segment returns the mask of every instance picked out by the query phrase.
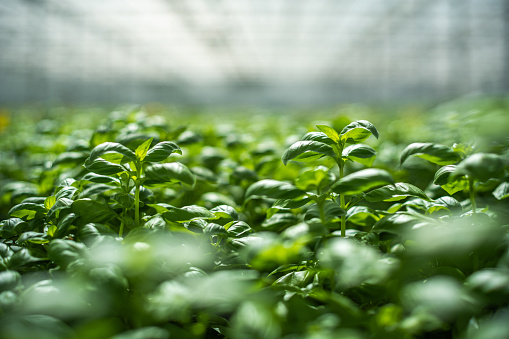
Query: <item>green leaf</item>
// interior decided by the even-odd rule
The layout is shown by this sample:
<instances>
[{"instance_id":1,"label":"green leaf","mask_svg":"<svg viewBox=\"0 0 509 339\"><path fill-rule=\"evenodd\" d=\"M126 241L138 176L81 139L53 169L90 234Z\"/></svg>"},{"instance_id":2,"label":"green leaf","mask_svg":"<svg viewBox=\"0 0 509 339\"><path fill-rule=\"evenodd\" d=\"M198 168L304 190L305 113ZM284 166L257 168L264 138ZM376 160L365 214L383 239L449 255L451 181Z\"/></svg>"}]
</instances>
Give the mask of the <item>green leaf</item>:
<instances>
[{"instance_id":1,"label":"green leaf","mask_svg":"<svg viewBox=\"0 0 509 339\"><path fill-rule=\"evenodd\" d=\"M46 197L44 202L44 206L47 210L51 209L51 208L56 202L56 197L54 196L50 196Z\"/></svg>"},{"instance_id":2,"label":"green leaf","mask_svg":"<svg viewBox=\"0 0 509 339\"><path fill-rule=\"evenodd\" d=\"M458 176L465 175L481 182L485 182L492 178L498 178L504 176L504 165L501 157L495 154L483 153L477 153L468 157L461 162L450 176L449 180L454 180Z\"/></svg>"},{"instance_id":3,"label":"green leaf","mask_svg":"<svg viewBox=\"0 0 509 339\"><path fill-rule=\"evenodd\" d=\"M167 204L148 204L148 206L152 207L166 219L166 220L174 222L186 222L190 221L194 219L213 219L217 217L214 214L208 210L206 208L194 205L182 207L182 208L175 207Z\"/></svg>"},{"instance_id":4,"label":"green leaf","mask_svg":"<svg viewBox=\"0 0 509 339\"><path fill-rule=\"evenodd\" d=\"M19 218L10 218L0 222L0 233L2 238L9 238L14 235L18 235L28 230L29 230L29 224L25 221Z\"/></svg>"},{"instance_id":5,"label":"green leaf","mask_svg":"<svg viewBox=\"0 0 509 339\"><path fill-rule=\"evenodd\" d=\"M367 145L361 144L356 144L346 147L343 151L342 156L350 160L358 162L366 166L370 167L374 161L377 153L373 148Z\"/></svg>"},{"instance_id":6,"label":"green leaf","mask_svg":"<svg viewBox=\"0 0 509 339\"><path fill-rule=\"evenodd\" d=\"M60 211L70 208L73 202L73 200L66 198L62 198L57 200L47 213L47 218L52 218L55 216L58 218Z\"/></svg>"},{"instance_id":7,"label":"green leaf","mask_svg":"<svg viewBox=\"0 0 509 339\"><path fill-rule=\"evenodd\" d=\"M278 232L287 227L296 224L299 220L294 214L290 213L277 213L269 218L264 220L261 226L266 229L271 231Z\"/></svg>"},{"instance_id":8,"label":"green leaf","mask_svg":"<svg viewBox=\"0 0 509 339\"><path fill-rule=\"evenodd\" d=\"M461 159L459 153L454 152L451 148L443 145L430 143L412 143L405 148L402 153L400 160L400 165L404 163L410 156L415 156L426 160L433 163L440 165L450 165L455 163Z\"/></svg>"},{"instance_id":9,"label":"green leaf","mask_svg":"<svg viewBox=\"0 0 509 339\"><path fill-rule=\"evenodd\" d=\"M316 125L317 128L322 132L329 138L336 143L339 143L340 141L340 136L332 127L325 125Z\"/></svg>"},{"instance_id":10,"label":"green leaf","mask_svg":"<svg viewBox=\"0 0 509 339\"><path fill-rule=\"evenodd\" d=\"M291 199L299 197L305 194L305 192L300 190L292 184L285 182L275 180L271 179L266 179L257 182L251 185L246 191L246 199L251 198L255 196L264 196L275 199Z\"/></svg>"},{"instance_id":11,"label":"green leaf","mask_svg":"<svg viewBox=\"0 0 509 339\"><path fill-rule=\"evenodd\" d=\"M93 161L89 162L85 162L84 166L88 170L95 173L105 175L110 175L126 171L126 168L119 164L116 164L105 160L101 158L98 158Z\"/></svg>"},{"instance_id":12,"label":"green leaf","mask_svg":"<svg viewBox=\"0 0 509 339\"><path fill-rule=\"evenodd\" d=\"M140 160L138 161L142 161L144 160L147 153L153 140L153 137L144 142L136 148L135 153L136 157Z\"/></svg>"},{"instance_id":13,"label":"green leaf","mask_svg":"<svg viewBox=\"0 0 509 339\"><path fill-rule=\"evenodd\" d=\"M203 233L210 236L215 235L217 235L225 238L227 237L227 233L224 227L218 224L212 223L208 223L203 229Z\"/></svg>"},{"instance_id":14,"label":"green leaf","mask_svg":"<svg viewBox=\"0 0 509 339\"><path fill-rule=\"evenodd\" d=\"M117 214L106 205L96 201L86 198L83 199L79 199L73 202L71 206L71 211L80 217L80 223L99 223L107 221L115 217Z\"/></svg>"},{"instance_id":15,"label":"green leaf","mask_svg":"<svg viewBox=\"0 0 509 339\"><path fill-rule=\"evenodd\" d=\"M7 268L10 269L15 270L29 263L39 261L40 259L33 257L30 253L26 248L24 248L14 253L7 261Z\"/></svg>"},{"instance_id":16,"label":"green leaf","mask_svg":"<svg viewBox=\"0 0 509 339\"><path fill-rule=\"evenodd\" d=\"M457 166L455 165L450 165L442 167L435 173L434 180L434 184L437 185L444 185L448 183L450 174L456 171Z\"/></svg>"},{"instance_id":17,"label":"green leaf","mask_svg":"<svg viewBox=\"0 0 509 339\"><path fill-rule=\"evenodd\" d=\"M463 177L459 176L451 180L450 177L451 173L455 172L458 166L455 165L449 165L440 168L435 174L434 180L434 184L439 185L450 195L468 188L468 181Z\"/></svg>"},{"instance_id":18,"label":"green leaf","mask_svg":"<svg viewBox=\"0 0 509 339\"><path fill-rule=\"evenodd\" d=\"M384 170L370 168L355 172L344 177L332 186L332 191L336 193L343 193L349 195L359 194L363 192L381 185L394 184L394 180L388 172Z\"/></svg>"},{"instance_id":19,"label":"green leaf","mask_svg":"<svg viewBox=\"0 0 509 339\"><path fill-rule=\"evenodd\" d=\"M306 134L301 138L301 141L314 141L324 143L330 145L334 145L335 143L333 140L328 137L325 133L321 132L310 132Z\"/></svg>"},{"instance_id":20,"label":"green leaf","mask_svg":"<svg viewBox=\"0 0 509 339\"><path fill-rule=\"evenodd\" d=\"M509 197L509 182L503 182L492 192L493 196L498 200L500 200L505 199Z\"/></svg>"},{"instance_id":21,"label":"green leaf","mask_svg":"<svg viewBox=\"0 0 509 339\"><path fill-rule=\"evenodd\" d=\"M129 209L134 207L135 205L135 199L133 194L122 192L114 194L110 198L115 201L121 206L124 208Z\"/></svg>"},{"instance_id":22,"label":"green leaf","mask_svg":"<svg viewBox=\"0 0 509 339\"><path fill-rule=\"evenodd\" d=\"M44 205L40 204L32 203L28 202L26 203L22 203L14 206L8 213L9 216L14 217L20 218L26 220L31 220L35 218L39 218L45 214L46 212Z\"/></svg>"},{"instance_id":23,"label":"green leaf","mask_svg":"<svg viewBox=\"0 0 509 339\"><path fill-rule=\"evenodd\" d=\"M227 231L228 236L232 237L237 238L243 237L248 235L253 232L251 228L246 222L242 221L233 221L229 223L224 226Z\"/></svg>"},{"instance_id":24,"label":"green leaf","mask_svg":"<svg viewBox=\"0 0 509 339\"><path fill-rule=\"evenodd\" d=\"M9 271L4 271L0 272L0 292L1 292L14 289L21 283L21 276L18 272L7 270Z\"/></svg>"},{"instance_id":25,"label":"green leaf","mask_svg":"<svg viewBox=\"0 0 509 339\"><path fill-rule=\"evenodd\" d=\"M55 239L50 242L48 249L48 257L65 270L71 263L86 257L86 252L87 250L84 244L72 241L72 240Z\"/></svg>"},{"instance_id":26,"label":"green leaf","mask_svg":"<svg viewBox=\"0 0 509 339\"><path fill-rule=\"evenodd\" d=\"M336 203L330 200L326 200L323 207L324 213L324 218L323 222L326 224L339 221L341 216L346 215L346 212ZM321 219L320 212L319 208L317 204L312 204L306 212L304 218L305 222L315 218Z\"/></svg>"},{"instance_id":27,"label":"green leaf","mask_svg":"<svg viewBox=\"0 0 509 339\"><path fill-rule=\"evenodd\" d=\"M144 159L145 162L159 162L164 160L173 153L176 153L182 155L182 151L178 145L172 142L164 141L157 144L148 151Z\"/></svg>"},{"instance_id":28,"label":"green leaf","mask_svg":"<svg viewBox=\"0 0 509 339\"><path fill-rule=\"evenodd\" d=\"M376 222L371 231L378 232L387 232L396 234L400 234L404 232L414 225L421 221L415 217L408 214L398 212L392 215L388 215Z\"/></svg>"},{"instance_id":29,"label":"green leaf","mask_svg":"<svg viewBox=\"0 0 509 339\"><path fill-rule=\"evenodd\" d=\"M267 211L267 218L271 218L273 215L281 210L289 210L299 208L311 201L312 200L308 197L304 197L296 200L290 199L282 199L276 200L273 204Z\"/></svg>"},{"instance_id":30,"label":"green leaf","mask_svg":"<svg viewBox=\"0 0 509 339\"><path fill-rule=\"evenodd\" d=\"M293 159L302 154L306 152L310 152L312 156L317 153L335 158L336 156L332 147L324 143L319 142L315 141L298 141L290 146L284 153L282 157L282 162L286 165L288 161Z\"/></svg>"},{"instance_id":31,"label":"green leaf","mask_svg":"<svg viewBox=\"0 0 509 339\"><path fill-rule=\"evenodd\" d=\"M359 120L351 123L344 127L340 134L342 142L351 143L360 143L364 141L371 135L375 136L378 140L379 135L378 131L373 124L368 121L364 120Z\"/></svg>"},{"instance_id":32,"label":"green leaf","mask_svg":"<svg viewBox=\"0 0 509 339\"><path fill-rule=\"evenodd\" d=\"M226 205L220 205L215 207L210 210L215 215L220 218L225 218L234 220L238 220L238 212L233 207Z\"/></svg>"},{"instance_id":33,"label":"green leaf","mask_svg":"<svg viewBox=\"0 0 509 339\"><path fill-rule=\"evenodd\" d=\"M295 185L300 189L307 191L317 189L315 190L320 190L324 188L334 182L336 178L333 172L324 166L319 166L319 167L312 169L306 171L300 174L295 181Z\"/></svg>"},{"instance_id":34,"label":"green leaf","mask_svg":"<svg viewBox=\"0 0 509 339\"><path fill-rule=\"evenodd\" d=\"M181 182L190 186L194 186L196 182L196 179L193 173L184 165L178 162L171 162L173 163L154 164L148 167L145 172L146 183L147 185L160 183L173 182Z\"/></svg>"},{"instance_id":35,"label":"green leaf","mask_svg":"<svg viewBox=\"0 0 509 339\"><path fill-rule=\"evenodd\" d=\"M103 155L112 153L121 155L120 161L117 163L124 163L137 160L135 153L128 148L123 145L119 143L111 142L105 142L95 147L90 154L85 163L86 168L88 164L93 163L97 159Z\"/></svg>"},{"instance_id":36,"label":"green leaf","mask_svg":"<svg viewBox=\"0 0 509 339\"><path fill-rule=\"evenodd\" d=\"M365 206L354 206L349 208L346 215L346 220L356 225L365 226L373 225L372 224L380 219L377 215L374 214L372 210Z\"/></svg>"},{"instance_id":37,"label":"green leaf","mask_svg":"<svg viewBox=\"0 0 509 339\"><path fill-rule=\"evenodd\" d=\"M411 184L405 183L397 183L393 185L388 185L373 190L365 194L365 199L370 202L389 201L396 201L404 199L411 196L420 198L428 201L432 201L422 190L415 186Z\"/></svg>"},{"instance_id":38,"label":"green leaf","mask_svg":"<svg viewBox=\"0 0 509 339\"><path fill-rule=\"evenodd\" d=\"M67 235L68 235L70 227L72 226L73 222L77 219L77 215L73 213L71 213L59 221L57 225L57 229L53 236L55 238L62 238Z\"/></svg>"},{"instance_id":39,"label":"green leaf","mask_svg":"<svg viewBox=\"0 0 509 339\"><path fill-rule=\"evenodd\" d=\"M102 175L94 173L88 173L80 180L88 181L96 183L108 183L113 182L119 184L120 182L119 180L113 177L105 175Z\"/></svg>"}]
</instances>

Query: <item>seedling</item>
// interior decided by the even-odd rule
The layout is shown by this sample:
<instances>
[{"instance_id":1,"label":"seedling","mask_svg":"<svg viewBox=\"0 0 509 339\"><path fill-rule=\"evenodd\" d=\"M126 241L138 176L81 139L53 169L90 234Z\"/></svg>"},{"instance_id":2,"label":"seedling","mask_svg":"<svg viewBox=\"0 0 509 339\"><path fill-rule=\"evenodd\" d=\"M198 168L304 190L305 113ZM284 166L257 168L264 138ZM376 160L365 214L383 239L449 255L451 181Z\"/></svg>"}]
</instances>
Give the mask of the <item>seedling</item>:
<instances>
[{"instance_id":1,"label":"seedling","mask_svg":"<svg viewBox=\"0 0 509 339\"><path fill-rule=\"evenodd\" d=\"M371 135L378 138L379 133L373 124L365 120L359 120L349 124L339 133L331 127L326 125L316 125L320 132L311 132L305 135L302 140L294 143L283 153L282 160L285 165L291 160L298 161L312 161L325 156L334 160L339 170L339 179L331 185L326 185L321 189L322 182L318 185L317 194L309 194L310 198L314 200L317 204L322 222L326 223L325 210L325 202L329 199L334 200L334 193L339 194L339 206L342 210L334 212L341 213L340 226L342 238L346 236L346 210L352 206L353 200L346 203L345 196L358 194L380 185L389 184L394 182L389 173L380 169L368 169L344 176L344 169L347 161L355 161L370 167L376 157L376 151L371 147L362 143Z\"/></svg>"},{"instance_id":2,"label":"seedling","mask_svg":"<svg viewBox=\"0 0 509 339\"><path fill-rule=\"evenodd\" d=\"M85 179L95 182L111 181L119 187L121 192L113 198L123 206L123 216L120 228L119 235L122 236L126 219L126 211L134 206L134 227L140 227L140 191L144 183L157 183L180 182L193 186L195 182L194 176L186 166L178 162L161 163L173 153L182 154L180 147L175 143L168 141L159 142L151 148L152 138L138 146L134 152L121 144L112 142L107 142L99 145L93 149L90 155L86 160L84 166L90 171L97 175L88 175ZM134 188L134 198L131 192Z\"/></svg>"}]
</instances>

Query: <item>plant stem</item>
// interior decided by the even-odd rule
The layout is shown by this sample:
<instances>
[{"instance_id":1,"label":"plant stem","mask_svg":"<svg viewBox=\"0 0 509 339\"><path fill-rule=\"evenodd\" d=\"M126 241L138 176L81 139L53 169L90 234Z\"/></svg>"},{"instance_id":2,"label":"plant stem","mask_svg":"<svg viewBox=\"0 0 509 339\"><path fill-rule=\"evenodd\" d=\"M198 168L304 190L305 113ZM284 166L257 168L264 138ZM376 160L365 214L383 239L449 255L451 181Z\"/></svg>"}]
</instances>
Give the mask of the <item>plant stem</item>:
<instances>
[{"instance_id":1,"label":"plant stem","mask_svg":"<svg viewBox=\"0 0 509 339\"><path fill-rule=\"evenodd\" d=\"M321 199L317 199L317 204L319 209L320 217L322 223L325 227L326 223L324 209L324 201Z\"/></svg>"},{"instance_id":2,"label":"plant stem","mask_svg":"<svg viewBox=\"0 0 509 339\"><path fill-rule=\"evenodd\" d=\"M123 236L124 223L122 220L121 223L119 233L120 238L121 237ZM125 215L125 211L124 209L124 213Z\"/></svg>"},{"instance_id":3,"label":"plant stem","mask_svg":"<svg viewBox=\"0 0 509 339\"><path fill-rule=\"evenodd\" d=\"M468 178L469 184L469 194L470 198L471 206L473 213L474 214L476 214L476 205L474 193L474 181L472 177L470 177Z\"/></svg>"},{"instance_id":4,"label":"plant stem","mask_svg":"<svg viewBox=\"0 0 509 339\"><path fill-rule=\"evenodd\" d=\"M343 215L341 217L341 237L346 237L346 217L347 216ZM345 199L344 193L340 193L340 207L344 210L346 210ZM343 163L338 162L340 174L340 180L343 176Z\"/></svg>"},{"instance_id":5,"label":"plant stem","mask_svg":"<svg viewBox=\"0 0 509 339\"><path fill-rule=\"evenodd\" d=\"M136 167L135 196L135 224L137 228L140 224L139 205L140 205L139 201L140 201L139 197L140 193L142 168L140 163L136 163Z\"/></svg>"}]
</instances>

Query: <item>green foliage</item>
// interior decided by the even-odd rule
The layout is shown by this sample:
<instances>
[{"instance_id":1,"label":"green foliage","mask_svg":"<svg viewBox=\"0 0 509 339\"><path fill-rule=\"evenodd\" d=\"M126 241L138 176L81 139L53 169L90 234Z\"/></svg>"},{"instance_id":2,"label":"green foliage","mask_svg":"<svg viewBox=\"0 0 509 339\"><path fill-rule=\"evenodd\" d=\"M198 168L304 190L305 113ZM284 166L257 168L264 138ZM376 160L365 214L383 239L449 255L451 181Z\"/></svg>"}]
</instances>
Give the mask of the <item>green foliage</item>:
<instances>
[{"instance_id":1,"label":"green foliage","mask_svg":"<svg viewBox=\"0 0 509 339\"><path fill-rule=\"evenodd\" d=\"M187 114L166 116L150 114L139 107L126 107L105 116L50 117L34 125L21 118L0 133L0 337L10 339L39 338L360 338L503 338L508 336L506 311L509 306L508 165L509 145L505 133L474 137L475 125L490 127L475 112L473 123L462 115L456 121L440 107L427 118L406 115L381 118L363 106L350 106L331 115L324 111L299 116L242 114L225 118L218 111L206 115ZM506 103L450 108L450 113L462 109L496 116L499 125L505 126L500 112L509 111ZM325 121L311 122L308 117L319 115ZM368 121L349 118L367 118L375 122L382 134Z\"/></svg>"}]
</instances>

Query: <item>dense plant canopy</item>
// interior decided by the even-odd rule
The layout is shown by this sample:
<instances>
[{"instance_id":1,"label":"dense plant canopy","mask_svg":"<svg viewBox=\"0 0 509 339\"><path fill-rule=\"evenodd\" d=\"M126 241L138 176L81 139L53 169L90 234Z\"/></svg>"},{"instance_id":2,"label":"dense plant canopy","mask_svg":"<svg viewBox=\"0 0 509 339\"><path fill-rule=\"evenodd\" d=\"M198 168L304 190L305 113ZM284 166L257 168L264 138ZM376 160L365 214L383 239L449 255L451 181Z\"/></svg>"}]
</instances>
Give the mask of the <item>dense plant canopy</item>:
<instances>
[{"instance_id":1,"label":"dense plant canopy","mask_svg":"<svg viewBox=\"0 0 509 339\"><path fill-rule=\"evenodd\" d=\"M404 115L382 115L360 106L300 115L246 114L230 115L207 112L200 114L155 113L142 107L124 107L105 116L88 110L24 113L2 118L0 145L0 337L12 339L39 338L290 338L509 338L509 137L509 104L498 99L447 103L423 115L409 108Z\"/></svg>"}]
</instances>

